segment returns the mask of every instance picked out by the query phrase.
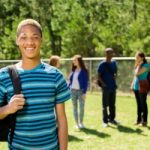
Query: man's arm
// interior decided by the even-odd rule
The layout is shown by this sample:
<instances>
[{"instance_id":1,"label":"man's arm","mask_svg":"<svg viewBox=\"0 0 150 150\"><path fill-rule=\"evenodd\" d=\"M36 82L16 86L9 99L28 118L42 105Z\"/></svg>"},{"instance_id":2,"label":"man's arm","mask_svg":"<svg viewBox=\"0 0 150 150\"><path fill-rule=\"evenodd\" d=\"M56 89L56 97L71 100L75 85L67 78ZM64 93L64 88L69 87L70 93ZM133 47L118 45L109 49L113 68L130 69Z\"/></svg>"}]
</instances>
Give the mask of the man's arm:
<instances>
[{"instance_id":1,"label":"man's arm","mask_svg":"<svg viewBox=\"0 0 150 150\"><path fill-rule=\"evenodd\" d=\"M0 119L2 119L6 117L10 114L12 114L23 108L23 106L25 102L25 100L22 94L17 94L19 95L14 95L11 99L9 103L7 105L0 107Z\"/></svg>"},{"instance_id":2,"label":"man's arm","mask_svg":"<svg viewBox=\"0 0 150 150\"><path fill-rule=\"evenodd\" d=\"M9 115L8 109L8 105L0 107L0 119L3 119Z\"/></svg>"},{"instance_id":3,"label":"man's arm","mask_svg":"<svg viewBox=\"0 0 150 150\"><path fill-rule=\"evenodd\" d=\"M101 84L102 87L105 87L106 85L103 81L101 77L100 73L98 73L97 78L97 79Z\"/></svg>"},{"instance_id":4,"label":"man's arm","mask_svg":"<svg viewBox=\"0 0 150 150\"><path fill-rule=\"evenodd\" d=\"M68 142L68 128L66 115L65 110L65 104L63 103L59 103L61 104L57 104L56 107L56 112L58 124L58 130L59 146L60 146L59 150L67 150Z\"/></svg>"}]
</instances>

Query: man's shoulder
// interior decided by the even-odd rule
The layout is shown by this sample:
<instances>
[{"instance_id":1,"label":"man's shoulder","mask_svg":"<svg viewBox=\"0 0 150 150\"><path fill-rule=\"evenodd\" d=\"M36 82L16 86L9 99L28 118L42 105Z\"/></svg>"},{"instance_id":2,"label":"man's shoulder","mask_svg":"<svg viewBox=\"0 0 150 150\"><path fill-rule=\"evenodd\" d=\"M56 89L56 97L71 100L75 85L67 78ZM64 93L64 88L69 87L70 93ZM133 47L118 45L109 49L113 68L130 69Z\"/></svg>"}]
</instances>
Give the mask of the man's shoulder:
<instances>
[{"instance_id":1,"label":"man's shoulder","mask_svg":"<svg viewBox=\"0 0 150 150\"><path fill-rule=\"evenodd\" d=\"M8 74L8 66L7 66L5 67L4 67L0 69L0 78L2 81L6 79L9 75Z\"/></svg>"},{"instance_id":2,"label":"man's shoulder","mask_svg":"<svg viewBox=\"0 0 150 150\"><path fill-rule=\"evenodd\" d=\"M104 65L106 62L106 60L101 60L103 61L100 61L99 65Z\"/></svg>"},{"instance_id":3,"label":"man's shoulder","mask_svg":"<svg viewBox=\"0 0 150 150\"><path fill-rule=\"evenodd\" d=\"M58 69L44 62L42 62L43 68L47 71L54 71Z\"/></svg>"},{"instance_id":4,"label":"man's shoulder","mask_svg":"<svg viewBox=\"0 0 150 150\"><path fill-rule=\"evenodd\" d=\"M111 62L112 64L117 65L117 61L113 59Z\"/></svg>"},{"instance_id":5,"label":"man's shoulder","mask_svg":"<svg viewBox=\"0 0 150 150\"><path fill-rule=\"evenodd\" d=\"M3 74L7 74L8 72L8 66L1 68L0 71L0 75Z\"/></svg>"},{"instance_id":6,"label":"man's shoulder","mask_svg":"<svg viewBox=\"0 0 150 150\"><path fill-rule=\"evenodd\" d=\"M44 70L48 73L57 73L55 74L59 73L62 74L60 70L55 67L43 62L43 64L42 62Z\"/></svg>"},{"instance_id":7,"label":"man's shoulder","mask_svg":"<svg viewBox=\"0 0 150 150\"><path fill-rule=\"evenodd\" d=\"M106 62L106 60L102 60L102 62L101 60L98 66L97 71L100 73L102 71L102 67L103 69Z\"/></svg>"}]
</instances>

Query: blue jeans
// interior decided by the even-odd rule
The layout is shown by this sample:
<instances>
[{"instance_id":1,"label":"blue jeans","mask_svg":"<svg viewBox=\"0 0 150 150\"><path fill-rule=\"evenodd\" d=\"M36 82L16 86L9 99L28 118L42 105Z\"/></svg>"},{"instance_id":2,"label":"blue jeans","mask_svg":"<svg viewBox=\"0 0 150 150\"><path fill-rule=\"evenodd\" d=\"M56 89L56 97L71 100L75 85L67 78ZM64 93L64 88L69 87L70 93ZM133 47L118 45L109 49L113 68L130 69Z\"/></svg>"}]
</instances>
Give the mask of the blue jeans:
<instances>
[{"instance_id":1,"label":"blue jeans","mask_svg":"<svg viewBox=\"0 0 150 150\"><path fill-rule=\"evenodd\" d=\"M83 96L83 94L82 90L80 90L72 89L71 92L72 97L73 111L74 118L76 123L78 124L79 122L82 123L83 123L84 113L85 100L84 100L82 96ZM78 102L79 104L79 114L78 111Z\"/></svg>"}]
</instances>

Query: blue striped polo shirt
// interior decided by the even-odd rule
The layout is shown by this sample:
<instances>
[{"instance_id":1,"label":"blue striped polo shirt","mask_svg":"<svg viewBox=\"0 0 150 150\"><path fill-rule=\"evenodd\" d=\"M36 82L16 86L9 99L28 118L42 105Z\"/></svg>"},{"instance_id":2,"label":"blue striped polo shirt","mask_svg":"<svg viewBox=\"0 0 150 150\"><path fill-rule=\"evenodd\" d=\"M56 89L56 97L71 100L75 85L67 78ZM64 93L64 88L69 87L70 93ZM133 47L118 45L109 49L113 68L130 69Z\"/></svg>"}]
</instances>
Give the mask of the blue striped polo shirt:
<instances>
[{"instance_id":1,"label":"blue striped polo shirt","mask_svg":"<svg viewBox=\"0 0 150 150\"><path fill-rule=\"evenodd\" d=\"M9 148L12 148L14 150L55 150L59 149L57 130L57 124L55 112L55 105L61 103L65 102L66 100L70 99L70 92L66 82L61 72L57 69L45 63L40 63L38 66L31 70L24 70L20 68L16 70L19 72L22 88L22 92L25 98L25 103L24 108L17 113L16 123L13 141L11 146L9 143ZM4 95L6 92L7 94L8 103L13 95L13 88L12 83L9 77L7 67L0 69L0 106L2 106Z\"/></svg>"}]
</instances>

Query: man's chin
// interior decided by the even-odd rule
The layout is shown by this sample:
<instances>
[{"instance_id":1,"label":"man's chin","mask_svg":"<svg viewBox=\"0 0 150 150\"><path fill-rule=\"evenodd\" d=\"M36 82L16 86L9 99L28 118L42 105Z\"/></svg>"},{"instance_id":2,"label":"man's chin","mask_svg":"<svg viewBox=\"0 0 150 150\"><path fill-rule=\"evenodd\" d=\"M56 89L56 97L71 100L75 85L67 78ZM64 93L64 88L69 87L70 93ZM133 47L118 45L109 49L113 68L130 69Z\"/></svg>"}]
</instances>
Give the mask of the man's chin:
<instances>
[{"instance_id":1,"label":"man's chin","mask_svg":"<svg viewBox=\"0 0 150 150\"><path fill-rule=\"evenodd\" d=\"M41 58L38 56L28 56L23 58L30 60L36 60Z\"/></svg>"}]
</instances>

